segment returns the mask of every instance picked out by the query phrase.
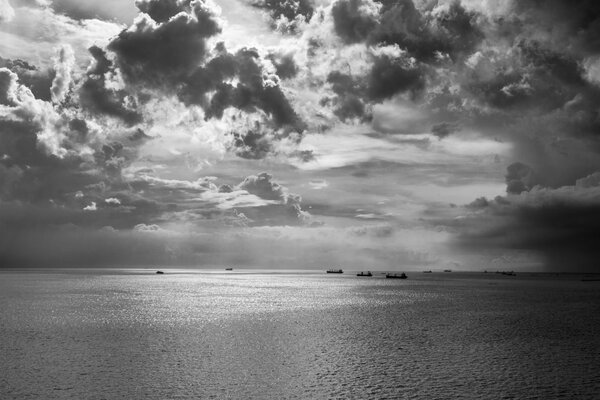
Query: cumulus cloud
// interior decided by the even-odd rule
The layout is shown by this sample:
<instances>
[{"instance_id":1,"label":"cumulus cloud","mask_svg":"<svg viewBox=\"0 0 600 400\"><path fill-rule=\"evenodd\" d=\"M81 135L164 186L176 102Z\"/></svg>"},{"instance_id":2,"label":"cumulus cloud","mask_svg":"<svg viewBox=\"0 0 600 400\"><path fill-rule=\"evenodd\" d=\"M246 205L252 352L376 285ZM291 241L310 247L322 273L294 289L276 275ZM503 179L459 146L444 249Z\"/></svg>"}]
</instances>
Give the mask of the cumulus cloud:
<instances>
[{"instance_id":1,"label":"cumulus cloud","mask_svg":"<svg viewBox=\"0 0 600 400\"><path fill-rule=\"evenodd\" d=\"M566 254L593 254L586 235L593 230L600 155L598 107L600 96L597 76L599 9L595 2L583 0L571 4L550 0L541 8L537 1L479 2L468 0L413 1L339 0L329 2L263 0L250 2L269 16L261 37L232 40L220 9L209 0L136 0L137 18L131 10L121 14L123 26L94 18L110 18L109 1L99 4L69 0L13 2L0 1L0 41L5 58L0 58L0 190L4 207L33 206L37 222L25 212L16 214L24 226L61 226L69 223L86 230L110 224L122 238L126 229L142 248L153 240L171 238L168 224L192 224L196 227L258 229L313 226L314 219L306 210L335 222L352 220L365 224L348 231L344 237L386 240L398 234L394 227L364 228L409 213L417 220L417 206L395 200L397 191L414 201L428 191L460 192L456 198L477 198L466 207L452 208L465 214L446 222L461 247L477 251L477 243L498 249L523 247L550 257L554 251L533 238L547 238ZM504 178L507 195L490 200L468 190L502 191ZM269 172L248 176L248 171L280 168L284 178L280 184ZM19 225L4 212L0 224ZM569 235L580 238L581 245L567 244ZM383 175L377 195L370 192ZM483 176L491 182L469 182Z\"/></svg>"},{"instance_id":2,"label":"cumulus cloud","mask_svg":"<svg viewBox=\"0 0 600 400\"><path fill-rule=\"evenodd\" d=\"M91 203L83 208L84 211L96 211L98 210L96 202L91 202Z\"/></svg>"},{"instance_id":3,"label":"cumulus cloud","mask_svg":"<svg viewBox=\"0 0 600 400\"><path fill-rule=\"evenodd\" d=\"M68 45L63 45L58 51L54 66L55 76L52 82L51 91L51 98L53 102L58 103L62 101L65 97L72 79L71 75L75 60L73 49Z\"/></svg>"},{"instance_id":4,"label":"cumulus cloud","mask_svg":"<svg viewBox=\"0 0 600 400\"><path fill-rule=\"evenodd\" d=\"M51 94L50 89L56 72L52 69L41 70L28 62L20 59L13 60L0 57L0 66L8 69L15 73L19 78L20 83L24 85L30 89L36 98L46 101L51 100Z\"/></svg>"},{"instance_id":5,"label":"cumulus cloud","mask_svg":"<svg viewBox=\"0 0 600 400\"><path fill-rule=\"evenodd\" d=\"M112 205L120 205L121 203L119 199L114 197L110 197L112 198L107 198L105 199L105 203Z\"/></svg>"},{"instance_id":6,"label":"cumulus cloud","mask_svg":"<svg viewBox=\"0 0 600 400\"><path fill-rule=\"evenodd\" d=\"M167 83L175 83L180 79L194 70L207 55L207 39L221 31L220 23L218 19L218 12L212 3L201 1L192 1L189 12L179 13L165 23L158 23L146 14L140 14L129 28L123 31L109 43L108 49L116 54L116 61L126 79L133 82L144 81L149 82L157 86Z\"/></svg>"},{"instance_id":7,"label":"cumulus cloud","mask_svg":"<svg viewBox=\"0 0 600 400\"><path fill-rule=\"evenodd\" d=\"M302 24L310 20L314 12L314 5L312 0L254 0L250 3L255 7L267 11L271 19L271 26L278 31L285 33L296 33Z\"/></svg>"}]
</instances>

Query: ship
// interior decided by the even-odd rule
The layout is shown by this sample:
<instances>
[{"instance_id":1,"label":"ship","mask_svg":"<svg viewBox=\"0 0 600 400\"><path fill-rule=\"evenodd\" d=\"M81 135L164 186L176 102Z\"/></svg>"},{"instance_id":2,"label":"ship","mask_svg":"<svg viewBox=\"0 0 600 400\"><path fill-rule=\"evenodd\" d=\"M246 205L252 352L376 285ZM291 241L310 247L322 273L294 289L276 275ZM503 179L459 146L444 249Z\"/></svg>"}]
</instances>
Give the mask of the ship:
<instances>
[{"instance_id":1,"label":"ship","mask_svg":"<svg viewBox=\"0 0 600 400\"><path fill-rule=\"evenodd\" d=\"M360 273L356 274L356 276L372 277L372 273L369 271L368 271L365 273L361 271Z\"/></svg>"},{"instance_id":2,"label":"ship","mask_svg":"<svg viewBox=\"0 0 600 400\"><path fill-rule=\"evenodd\" d=\"M330 269L325 272L330 273L342 274L343 272L343 270L341 269Z\"/></svg>"}]
</instances>

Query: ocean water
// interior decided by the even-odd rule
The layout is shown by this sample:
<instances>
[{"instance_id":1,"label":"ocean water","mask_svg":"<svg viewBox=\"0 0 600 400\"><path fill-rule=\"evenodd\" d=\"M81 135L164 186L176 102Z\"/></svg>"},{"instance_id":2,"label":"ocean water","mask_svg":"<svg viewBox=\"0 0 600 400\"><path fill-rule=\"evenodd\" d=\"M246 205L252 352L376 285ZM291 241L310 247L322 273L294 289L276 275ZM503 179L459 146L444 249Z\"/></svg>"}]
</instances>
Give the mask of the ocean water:
<instances>
[{"instance_id":1,"label":"ocean water","mask_svg":"<svg viewBox=\"0 0 600 400\"><path fill-rule=\"evenodd\" d=\"M505 276L493 274L410 273L407 280L387 280L378 274L371 278L313 272L300 273L172 271L157 276L153 270L39 270L33 271L0 271L0 399L44 399L63 398L86 399L181 399L185 398L252 399L598 399L600 395L600 282L583 282L576 276Z\"/></svg>"}]
</instances>

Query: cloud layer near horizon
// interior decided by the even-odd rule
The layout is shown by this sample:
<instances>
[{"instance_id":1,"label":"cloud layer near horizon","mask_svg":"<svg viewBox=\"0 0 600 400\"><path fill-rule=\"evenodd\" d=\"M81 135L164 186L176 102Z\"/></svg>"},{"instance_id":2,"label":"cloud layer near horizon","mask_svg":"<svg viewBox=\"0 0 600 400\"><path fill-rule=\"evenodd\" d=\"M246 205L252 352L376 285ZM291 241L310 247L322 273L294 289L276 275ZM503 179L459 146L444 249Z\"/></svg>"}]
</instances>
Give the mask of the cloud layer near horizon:
<instances>
[{"instance_id":1,"label":"cloud layer near horizon","mask_svg":"<svg viewBox=\"0 0 600 400\"><path fill-rule=\"evenodd\" d=\"M162 262L183 265L235 263L258 266L292 254L315 253L309 267L341 261L385 267L458 264L465 268L483 268L494 260L516 260L507 266L595 269L592 260L598 256L591 239L599 221L589 217L600 203L594 178L600 169L600 54L600 8L594 1L548 1L543 8L535 1L492 2L415 0L258 1L140 0L116 8L91 2L2 0L0 8L0 231L7 239L0 247L1 265L38 265L46 260L67 265L145 264L145 253ZM303 266L301 261L286 260L286 265Z\"/></svg>"}]
</instances>

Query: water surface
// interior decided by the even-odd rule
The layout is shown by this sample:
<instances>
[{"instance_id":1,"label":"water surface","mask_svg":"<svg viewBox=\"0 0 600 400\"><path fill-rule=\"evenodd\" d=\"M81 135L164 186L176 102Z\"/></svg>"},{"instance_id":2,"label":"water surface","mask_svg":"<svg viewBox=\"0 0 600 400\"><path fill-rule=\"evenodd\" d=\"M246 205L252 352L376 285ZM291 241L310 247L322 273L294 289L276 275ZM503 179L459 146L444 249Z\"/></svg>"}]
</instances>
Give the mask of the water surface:
<instances>
[{"instance_id":1,"label":"water surface","mask_svg":"<svg viewBox=\"0 0 600 400\"><path fill-rule=\"evenodd\" d=\"M377 273L373 278L360 278L348 274L300 273L166 271L165 275L155 275L153 270L36 270L32 271L0 271L0 399L42 398L151 398L275 398L374 398L440 399L445 398L594 399L600 390L600 282L582 282L575 276L526 276L509 277L492 274L409 274L409 280L387 280Z\"/></svg>"}]
</instances>

